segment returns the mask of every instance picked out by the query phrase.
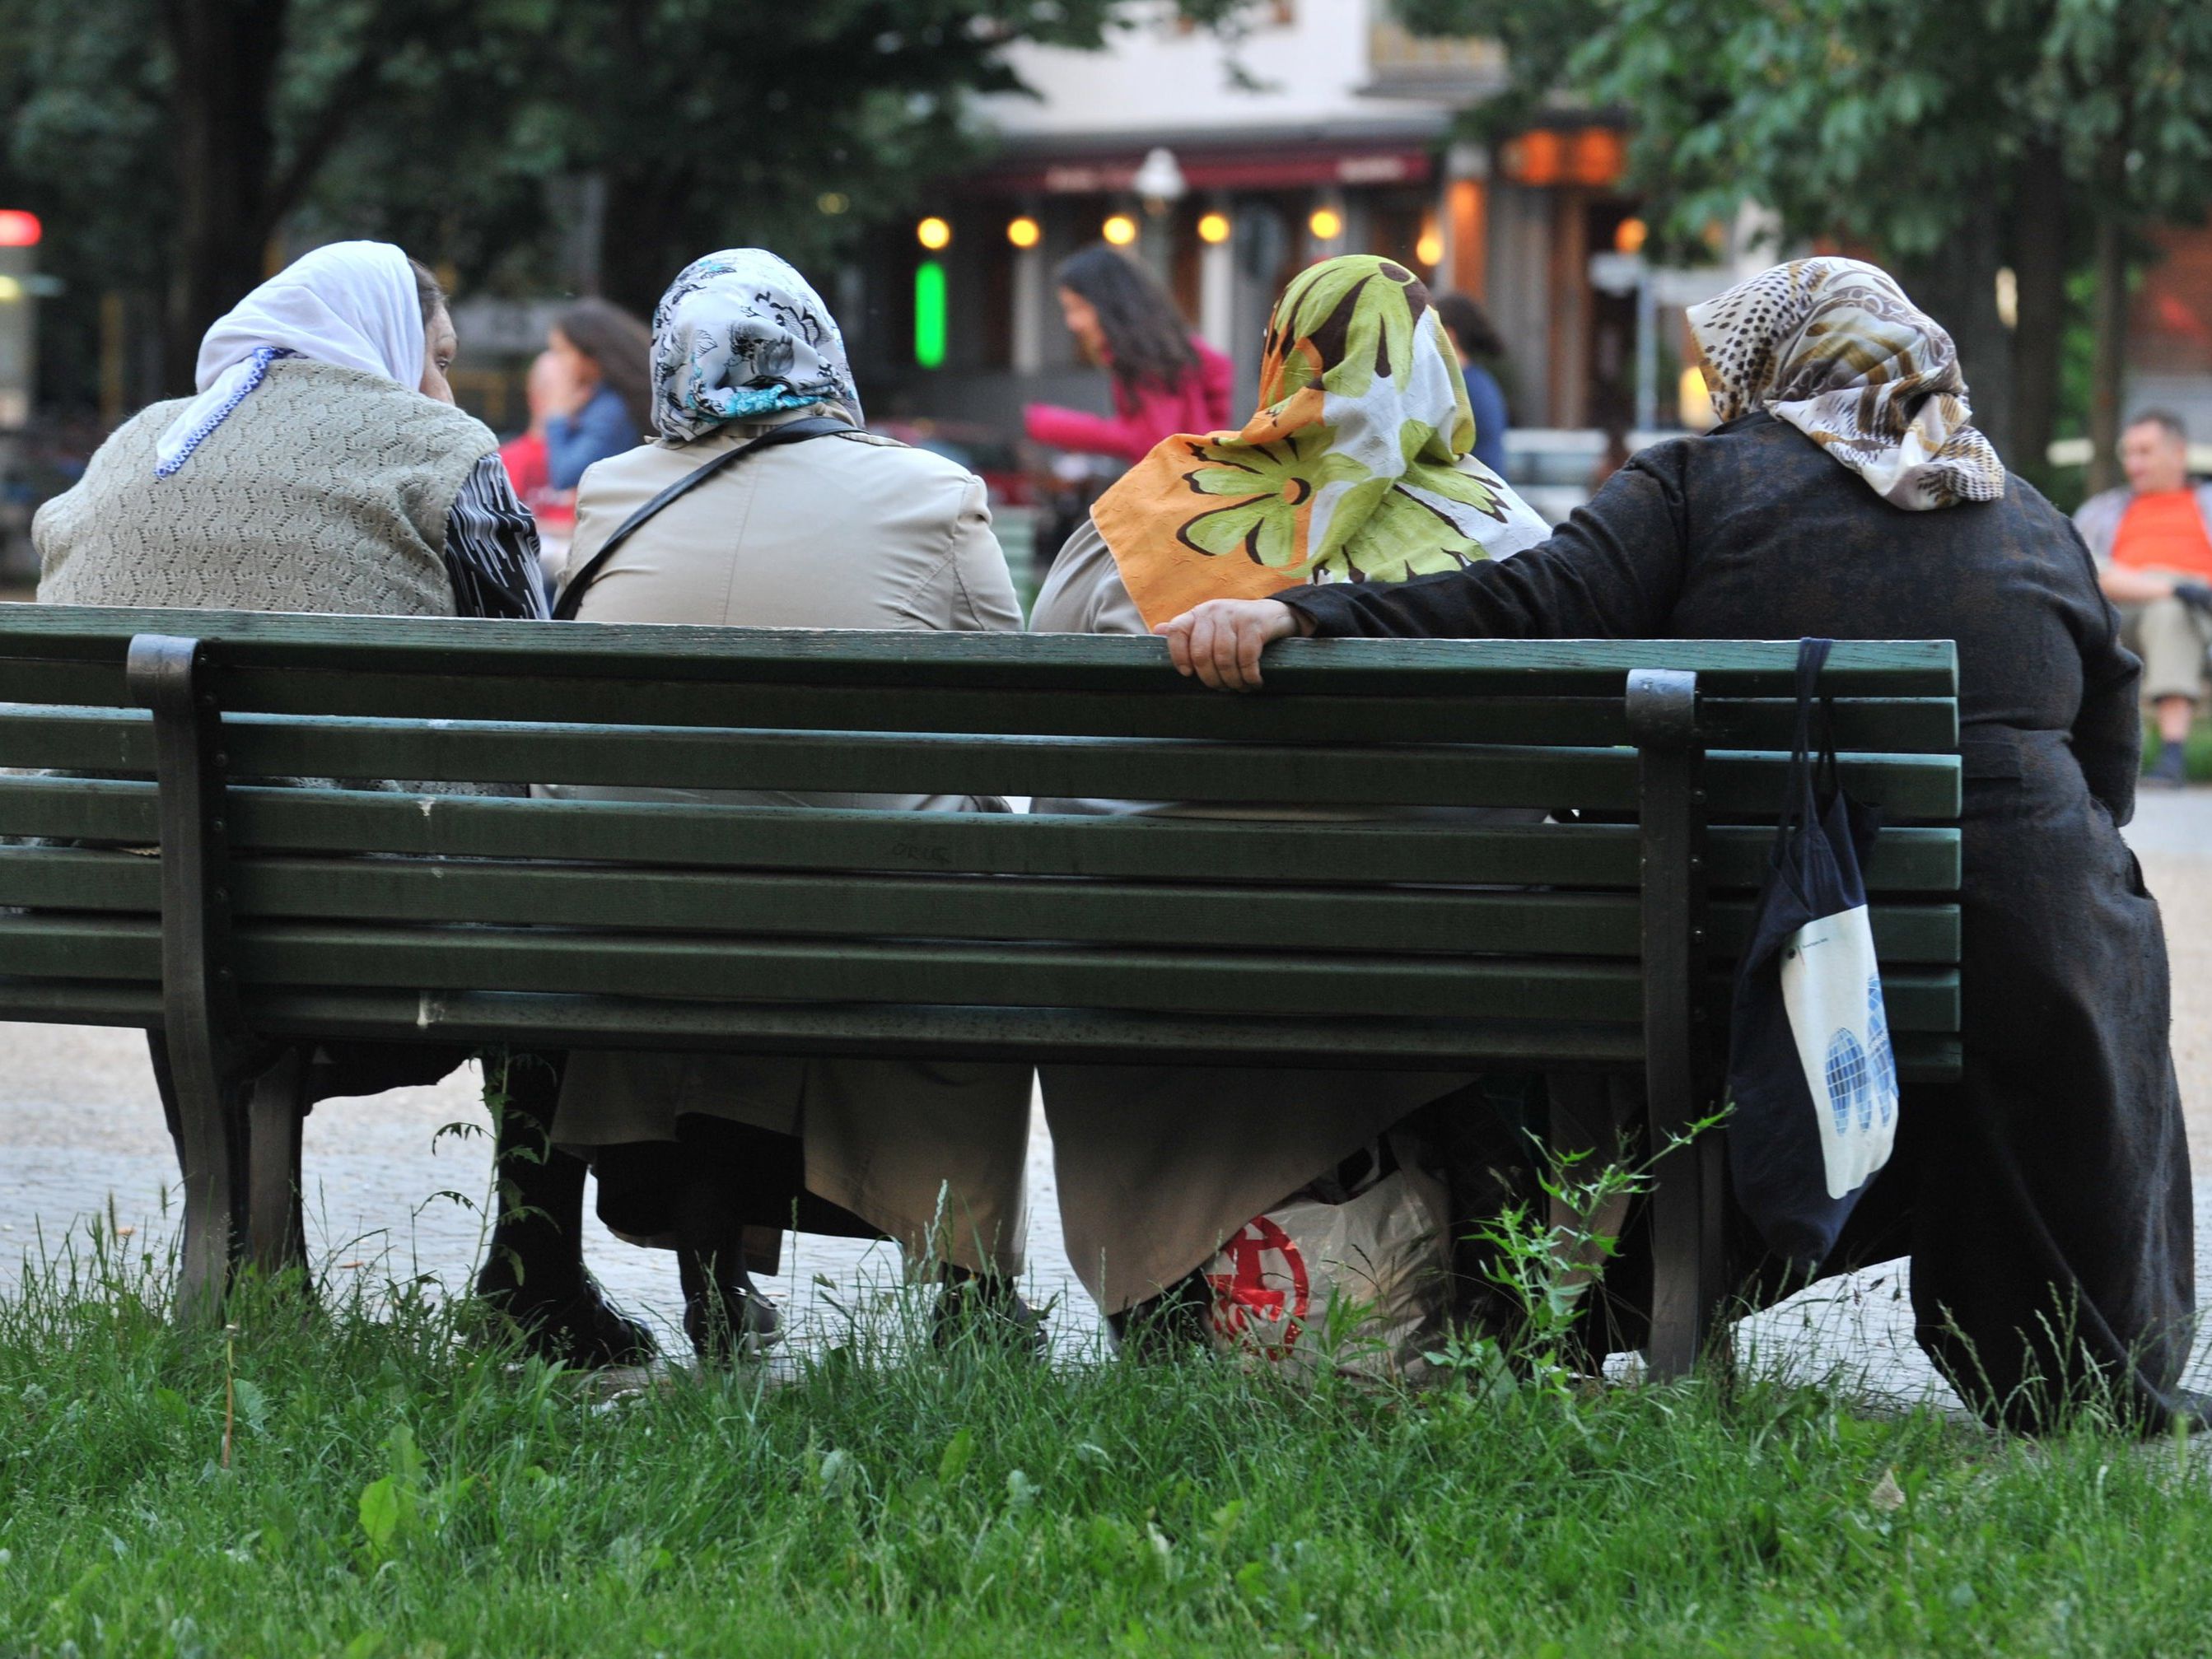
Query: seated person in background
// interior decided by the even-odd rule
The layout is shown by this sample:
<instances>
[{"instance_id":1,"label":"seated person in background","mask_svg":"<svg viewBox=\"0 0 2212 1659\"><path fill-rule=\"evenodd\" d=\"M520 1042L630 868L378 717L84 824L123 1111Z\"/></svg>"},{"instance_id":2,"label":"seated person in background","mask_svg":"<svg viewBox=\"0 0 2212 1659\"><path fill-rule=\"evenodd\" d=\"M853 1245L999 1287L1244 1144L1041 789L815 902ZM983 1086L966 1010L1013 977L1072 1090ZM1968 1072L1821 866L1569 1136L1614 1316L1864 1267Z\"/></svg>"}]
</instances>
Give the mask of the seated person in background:
<instances>
[{"instance_id":1,"label":"seated person in background","mask_svg":"<svg viewBox=\"0 0 2212 1659\"><path fill-rule=\"evenodd\" d=\"M2118 829L2133 814L2141 677L2074 528L2031 485L2011 475L1975 426L1952 339L1881 270L1856 260L1821 257L1775 268L1688 312L1721 425L1641 451L1548 541L1511 559L1397 583L1310 585L1264 599L1206 604L1163 626L1178 668L1229 690L1257 684L1264 644L1293 634L1407 638L1955 640L1963 768L1960 1079L1905 1086L1895 1153L1850 1218L1824 1274L1908 1255L1918 1343L1967 1401L1989 1416L2028 1430L2058 1424L2077 1401L2101 1401L2146 1429L2203 1420L2206 1401L2179 1384L2193 1330L2196 1263L2187 1138L2171 1054L2167 957L2160 911ZM1747 1285L1763 1272L1755 1251L1737 1261Z\"/></svg>"},{"instance_id":2,"label":"seated person in background","mask_svg":"<svg viewBox=\"0 0 2212 1659\"><path fill-rule=\"evenodd\" d=\"M2144 659L2144 692L2154 708L2161 750L2148 776L2161 787L2179 787L2185 783L2185 744L2203 687L2208 644L2212 644L2212 483L2193 483L2189 476L2187 430L2178 416L2154 410L2136 416L2122 433L2120 456L2129 483L2092 497L2077 512L2075 521L2100 568L2104 594L2120 608L2126 642Z\"/></svg>"},{"instance_id":3,"label":"seated person in background","mask_svg":"<svg viewBox=\"0 0 2212 1659\"><path fill-rule=\"evenodd\" d=\"M518 497L531 512L538 536L541 567L548 575L556 577L563 566L574 517L573 492L557 492L550 486L546 428L567 378L561 360L549 349L532 360L525 385L530 421L525 430L501 446L499 454Z\"/></svg>"},{"instance_id":4,"label":"seated person in background","mask_svg":"<svg viewBox=\"0 0 2212 1659\"><path fill-rule=\"evenodd\" d=\"M641 441L652 425L652 405L648 359L651 337L635 316L603 299L586 298L564 308L549 332L548 353L557 370L556 392L544 428L550 489L570 493L579 488L583 473L599 460L626 452Z\"/></svg>"},{"instance_id":5,"label":"seated person in background","mask_svg":"<svg viewBox=\"0 0 2212 1659\"><path fill-rule=\"evenodd\" d=\"M1543 521L1469 453L1472 422L1458 364L1423 285L1404 266L1372 256L1346 256L1316 265L1292 280L1270 321L1257 413L1239 434L1170 436L1103 497L1054 564L1032 612L1031 631L1137 635L1204 598L1268 592L1304 580L1382 580L1511 555L1549 533ZM1069 1258L1089 1291L1120 1329L1138 1304L1171 1292L1252 1218L1424 1105L1469 1085L1467 1076L1258 1069L1049 1066L1041 1068ZM1309 816L1303 809L1038 799L1036 812L1168 811L1224 816ZM1392 377L1375 372L1378 345L1401 370Z\"/></svg>"},{"instance_id":6,"label":"seated person in background","mask_svg":"<svg viewBox=\"0 0 2212 1659\"><path fill-rule=\"evenodd\" d=\"M734 250L702 258L680 274L657 308L653 334L654 417L659 440L592 466L581 493L570 579L589 586L562 599L583 622L1016 632L1021 616L979 479L945 459L866 433L840 331L811 287L787 263L761 250ZM730 1055L592 1053L574 1056L562 1095L556 1139L591 1154L600 1179L600 1213L621 1233L678 1249L689 1330L703 1357L726 1357L731 1338L767 1337L775 1322L747 1267L774 1268L775 1230L793 1223L808 1231L895 1238L915 1261L939 1261L949 1283L939 1316L970 1308L1036 1327L1013 1290L1023 1255L1030 1071L1017 1066ZM568 787L543 787L561 799L669 799L759 805L1006 811L997 799ZM755 453L655 514L592 569L609 534L670 485L781 424L811 416L846 422L840 432Z\"/></svg>"},{"instance_id":7,"label":"seated person in background","mask_svg":"<svg viewBox=\"0 0 2212 1659\"><path fill-rule=\"evenodd\" d=\"M1477 460L1503 477L1507 464L1504 440L1509 423L1506 398L1492 366L1505 360L1504 346L1480 303L1466 295L1455 292L1439 296L1435 303L1462 368L1475 428L1472 453Z\"/></svg>"},{"instance_id":8,"label":"seated person in background","mask_svg":"<svg viewBox=\"0 0 2212 1659\"><path fill-rule=\"evenodd\" d=\"M43 603L370 615L542 619L547 615L531 516L515 498L489 430L453 406L446 375L458 344L442 292L429 271L390 243L346 242L318 248L255 289L209 330L200 350L196 398L155 404L125 423L97 452L80 483L42 508L33 525ZM609 1310L584 1272L580 1251L581 1163L544 1153L558 1060L512 1066L500 1128L499 1172L508 1195L478 1289L520 1320L545 1353L577 1361L635 1358L653 1351L646 1332ZM446 1047L307 1044L308 1101L436 1081L469 1057ZM153 1034L157 1074L166 1078L166 1049Z\"/></svg>"}]
</instances>

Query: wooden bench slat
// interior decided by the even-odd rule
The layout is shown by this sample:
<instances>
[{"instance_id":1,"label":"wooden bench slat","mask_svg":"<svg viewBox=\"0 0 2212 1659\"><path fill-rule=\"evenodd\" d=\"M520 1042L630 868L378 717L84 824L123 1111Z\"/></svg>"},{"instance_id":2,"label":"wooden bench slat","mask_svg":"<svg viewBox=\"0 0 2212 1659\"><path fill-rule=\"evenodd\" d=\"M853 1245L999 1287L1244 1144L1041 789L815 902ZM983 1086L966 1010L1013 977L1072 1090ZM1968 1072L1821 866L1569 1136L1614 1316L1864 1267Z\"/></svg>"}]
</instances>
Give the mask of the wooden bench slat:
<instances>
[{"instance_id":1,"label":"wooden bench slat","mask_svg":"<svg viewBox=\"0 0 2212 1659\"><path fill-rule=\"evenodd\" d=\"M1626 1022L1641 1017L1641 980L1634 963L1522 957L1420 957L1310 953L1293 958L1223 951L1114 950L871 940L817 942L752 936L688 937L489 927L435 929L258 922L236 929L241 984L532 991L834 1002L902 1002L921 983L945 1004L1078 1006L1261 1015L1375 1015L1464 1018L1471 1008L1496 1018ZM158 973L159 927L150 918L44 915L0 917L0 958L15 974L120 981L152 978ZM1883 973L1891 1025L1897 1030L1956 1030L1957 973L1951 969L1899 968Z\"/></svg>"},{"instance_id":2,"label":"wooden bench slat","mask_svg":"<svg viewBox=\"0 0 2212 1659\"><path fill-rule=\"evenodd\" d=\"M88 661L119 668L130 636L149 632L219 640L218 665L313 672L377 672L652 679L775 678L792 684L945 685L1075 691L1157 689L1166 649L1157 639L1070 635L871 634L852 631L583 624L550 630L538 623L37 606L0 620L0 660ZM1270 651L1269 680L1280 694L1431 695L1454 686L1540 695L1617 695L1630 668L1691 668L1710 692L1780 697L1794 694L1796 641L1287 641ZM1948 696L1956 691L1955 648L1948 641L1838 641L1823 678L1824 688L1861 695Z\"/></svg>"},{"instance_id":3,"label":"wooden bench slat","mask_svg":"<svg viewBox=\"0 0 2212 1659\"><path fill-rule=\"evenodd\" d=\"M1142 816L1109 818L541 801L245 787L230 791L232 844L242 848L408 853L461 857L526 857L715 867L817 868L1212 881L1275 880L1340 884L1420 882L1632 888L1638 879L1637 830L1626 824L1460 826L1388 820L1324 824ZM151 783L0 777L0 833L145 845L158 838ZM1954 892L1960 881L1958 830L1949 827L1893 827L1883 830L1867 874L1874 892ZM1711 875L1718 888L1755 888L1763 878L1771 829L1719 826L1710 833Z\"/></svg>"},{"instance_id":4,"label":"wooden bench slat","mask_svg":"<svg viewBox=\"0 0 2212 1659\"><path fill-rule=\"evenodd\" d=\"M1159 690L1065 695L957 688L845 686L429 675L350 674L245 668L213 676L222 707L239 711L305 715L664 726L1209 738L1285 742L1451 742L1603 746L1630 743L1623 696L1545 697L1511 694L1419 697L1200 697ZM1843 697L1831 703L1839 746L1900 752L1947 751L1958 744L1956 704L1951 698ZM13 677L0 672L0 701L130 707L119 674L87 665L17 663ZM1793 699L1711 697L1701 700L1699 724L1710 748L1786 749L1795 729Z\"/></svg>"},{"instance_id":5,"label":"wooden bench slat","mask_svg":"<svg viewBox=\"0 0 2212 1659\"><path fill-rule=\"evenodd\" d=\"M1291 802L1307 805L1567 807L1621 811L1636 802L1635 751L1620 749L1522 749L1509 745L1296 746L1151 739L999 737L868 732L821 733L708 728L541 726L496 722L404 722L246 714L223 721L232 776L292 776L878 793L1019 794L1211 802ZM55 710L20 714L0 728L0 763L22 767L143 772L152 768L151 722L122 711ZM1955 817L1960 807L1960 762L1952 755L1848 755L1841 759L1841 778L1856 798L1899 817ZM1724 751L1711 757L1705 775L1711 811L1771 813L1779 805L1788 757L1773 752Z\"/></svg>"},{"instance_id":6,"label":"wooden bench slat","mask_svg":"<svg viewBox=\"0 0 2212 1659\"><path fill-rule=\"evenodd\" d=\"M1069 1010L869 1007L860 1017L846 1009L653 1003L636 1000L477 993L425 998L398 993L261 992L246 1000L255 1027L275 1036L652 1049L679 1045L743 1051L997 1058L1066 1062L1156 1064L1165 1050L1186 1064L1335 1065L1450 1070L1467 1061L1504 1061L1549 1066L1632 1065L1641 1055L1641 1033L1635 1026L1496 1022L1263 1022ZM0 978L0 1019L159 1029L160 994L151 985ZM1956 1036L1899 1032L1893 1037L1900 1073L1908 1081L1944 1081L1959 1076L1962 1064Z\"/></svg>"},{"instance_id":7,"label":"wooden bench slat","mask_svg":"<svg viewBox=\"0 0 2212 1659\"><path fill-rule=\"evenodd\" d=\"M1639 905L1634 894L1271 887L1263 896L1249 886L1104 883L1078 878L623 870L580 865L266 855L240 858L234 868L233 912L240 917L619 927L632 930L754 933L866 938L907 936L1175 945L1200 938L1224 947L1345 951L1372 939L1399 951L1633 957L1639 951ZM156 913L160 900L158 860L129 853L82 849L0 848L0 905ZM1955 904L1876 905L1871 908L1876 946L1883 959L1904 963L1956 962L1960 920ZM1752 906L1741 899L1715 903L1710 918L1715 950L1734 953L1748 937Z\"/></svg>"}]
</instances>

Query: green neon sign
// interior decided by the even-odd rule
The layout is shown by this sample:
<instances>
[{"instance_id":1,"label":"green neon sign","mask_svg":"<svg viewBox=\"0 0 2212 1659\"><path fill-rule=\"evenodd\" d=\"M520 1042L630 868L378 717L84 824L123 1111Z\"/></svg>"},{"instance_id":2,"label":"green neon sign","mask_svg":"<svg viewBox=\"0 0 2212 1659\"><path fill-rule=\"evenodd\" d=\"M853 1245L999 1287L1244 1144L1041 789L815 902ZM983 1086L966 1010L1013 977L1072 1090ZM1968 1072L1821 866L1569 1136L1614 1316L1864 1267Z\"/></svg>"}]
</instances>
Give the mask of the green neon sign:
<instances>
[{"instance_id":1,"label":"green neon sign","mask_svg":"<svg viewBox=\"0 0 2212 1659\"><path fill-rule=\"evenodd\" d=\"M947 287L945 268L939 261L927 260L918 264L915 280L915 359L920 367L932 370L941 366L945 359L947 332Z\"/></svg>"}]
</instances>

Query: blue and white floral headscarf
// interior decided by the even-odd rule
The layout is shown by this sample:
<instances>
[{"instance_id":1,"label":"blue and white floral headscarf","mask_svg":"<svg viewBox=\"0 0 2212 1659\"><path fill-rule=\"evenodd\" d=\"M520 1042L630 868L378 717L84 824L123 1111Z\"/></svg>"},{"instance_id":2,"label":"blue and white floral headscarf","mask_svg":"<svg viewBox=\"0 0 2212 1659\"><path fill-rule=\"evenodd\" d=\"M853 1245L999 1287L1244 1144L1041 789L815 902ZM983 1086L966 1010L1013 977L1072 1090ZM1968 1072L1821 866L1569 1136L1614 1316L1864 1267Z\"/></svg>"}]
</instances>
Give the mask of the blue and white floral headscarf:
<instances>
[{"instance_id":1,"label":"blue and white floral headscarf","mask_svg":"<svg viewBox=\"0 0 2212 1659\"><path fill-rule=\"evenodd\" d=\"M687 266L665 294L654 313L653 355L655 428L671 444L689 441L729 422L757 420L778 411L830 405L859 424L863 418L841 332L819 296L792 265L763 249L734 249L711 254Z\"/></svg>"}]
</instances>

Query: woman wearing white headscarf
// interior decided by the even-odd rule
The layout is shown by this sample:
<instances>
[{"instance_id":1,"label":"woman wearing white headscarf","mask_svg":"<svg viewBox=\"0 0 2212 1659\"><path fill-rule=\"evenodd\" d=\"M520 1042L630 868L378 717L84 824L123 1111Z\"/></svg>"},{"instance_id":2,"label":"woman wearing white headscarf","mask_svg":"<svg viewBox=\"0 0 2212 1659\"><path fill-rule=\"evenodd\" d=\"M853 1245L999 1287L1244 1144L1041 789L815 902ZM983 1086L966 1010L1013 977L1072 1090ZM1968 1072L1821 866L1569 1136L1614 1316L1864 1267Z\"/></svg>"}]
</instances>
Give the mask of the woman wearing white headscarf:
<instances>
[{"instance_id":1,"label":"woman wearing white headscarf","mask_svg":"<svg viewBox=\"0 0 2212 1659\"><path fill-rule=\"evenodd\" d=\"M2117 827L2131 817L2139 745L2137 660L2123 648L2087 551L2067 520L2003 465L1972 419L1953 342L1881 270L1853 259L1814 258L1774 268L1689 313L1723 422L1708 435L1656 444L1638 455L1549 541L1510 560L1403 582L1299 586L1269 599L1205 605L1163 625L1179 665L1218 685L1256 684L1261 646L1291 633L1418 637L1954 639L1963 749L1961 1079L1905 1089L1896 1154L1847 1226L1830 1271L1909 1254L1919 1343L1978 1409L2025 1427L2056 1423L2080 1401L2102 1399L2146 1427L2203 1415L2204 1402L2178 1385L2193 1322L2195 1269L2187 1146L2169 1046L2168 971L2160 915Z\"/></svg>"},{"instance_id":2,"label":"woman wearing white headscarf","mask_svg":"<svg viewBox=\"0 0 2212 1659\"><path fill-rule=\"evenodd\" d=\"M446 374L459 347L442 292L432 274L392 244L355 240L319 247L254 289L206 332L198 362L196 397L153 404L124 424L94 456L81 483L40 510L33 524L43 603L321 613L541 619L547 616L534 524L513 492L489 429L454 406ZM477 1289L513 1316L540 1352L574 1364L632 1361L653 1352L649 1334L609 1307L584 1270L580 1243L584 1167L574 1158L544 1153L559 1060L516 1056L507 1068L507 1109L498 1115L500 1175L508 1194ZM307 1044L280 1063L298 1068L302 1103L434 1082L468 1060L468 1051L438 1045ZM150 1035L157 1077L166 1078L166 1052L158 1033Z\"/></svg>"},{"instance_id":3,"label":"woman wearing white headscarf","mask_svg":"<svg viewBox=\"0 0 2212 1659\"><path fill-rule=\"evenodd\" d=\"M428 616L544 617L534 526L508 484L489 428L454 407L446 375L458 345L436 279L391 243L343 242L315 249L250 293L203 338L194 398L154 404L128 422L94 454L82 482L40 511L33 535L42 560L41 600L51 603Z\"/></svg>"},{"instance_id":4,"label":"woman wearing white headscarf","mask_svg":"<svg viewBox=\"0 0 2212 1659\"><path fill-rule=\"evenodd\" d=\"M594 465L582 477L574 546L562 610L581 621L914 630L1018 631L1021 616L979 479L948 459L866 433L839 329L816 293L792 266L761 250L731 250L698 260L678 276L657 308L653 331L655 441ZM556 1138L591 1152L600 1176L601 1215L624 1235L676 1246L685 1282L688 1325L702 1352L719 1351L720 1332L765 1333L774 1322L744 1269L773 1267L775 1230L794 1219L802 1230L892 1237L917 1259L942 1261L963 1288L945 1306L981 1306L1027 1318L1012 1289L1022 1263L1030 1072L1016 1066L685 1054L577 1054L562 1099ZM559 787L546 790L566 798L708 800L732 804L1003 811L995 799ZM665 488L781 424L827 417L828 434L757 451L663 508L599 561L611 532Z\"/></svg>"}]
</instances>

